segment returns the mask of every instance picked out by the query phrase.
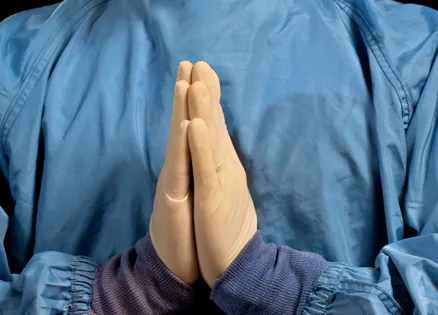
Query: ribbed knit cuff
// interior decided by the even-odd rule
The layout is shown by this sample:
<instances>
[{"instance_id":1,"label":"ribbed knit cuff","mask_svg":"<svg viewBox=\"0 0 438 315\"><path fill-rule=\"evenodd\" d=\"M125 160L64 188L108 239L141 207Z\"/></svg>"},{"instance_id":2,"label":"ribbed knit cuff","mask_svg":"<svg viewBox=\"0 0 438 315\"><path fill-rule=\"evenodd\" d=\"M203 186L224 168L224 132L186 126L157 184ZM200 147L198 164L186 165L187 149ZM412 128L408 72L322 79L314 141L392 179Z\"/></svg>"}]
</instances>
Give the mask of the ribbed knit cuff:
<instances>
[{"instance_id":1,"label":"ribbed knit cuff","mask_svg":"<svg viewBox=\"0 0 438 315\"><path fill-rule=\"evenodd\" d=\"M113 314L187 314L194 308L196 300L196 293L194 289L179 279L166 267L158 256L153 246L149 234L136 243L136 247L130 249L121 255L116 256L99 268L96 276L92 307L95 313L108 315Z\"/></svg>"},{"instance_id":2,"label":"ribbed knit cuff","mask_svg":"<svg viewBox=\"0 0 438 315\"><path fill-rule=\"evenodd\" d=\"M321 256L311 253L296 251L287 247L264 243L261 234L258 232L242 251L232 264L216 282L211 293L211 299L225 312L229 314L301 314L307 303L310 294L314 289L318 278L327 263Z\"/></svg>"}]
</instances>

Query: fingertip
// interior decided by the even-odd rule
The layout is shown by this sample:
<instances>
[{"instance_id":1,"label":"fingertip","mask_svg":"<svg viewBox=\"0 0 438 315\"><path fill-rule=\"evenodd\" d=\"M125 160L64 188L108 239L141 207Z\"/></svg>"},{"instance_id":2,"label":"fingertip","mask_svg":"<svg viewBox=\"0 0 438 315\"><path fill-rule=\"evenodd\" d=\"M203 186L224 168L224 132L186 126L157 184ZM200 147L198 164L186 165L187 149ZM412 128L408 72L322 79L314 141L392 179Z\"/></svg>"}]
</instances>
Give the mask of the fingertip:
<instances>
[{"instance_id":1,"label":"fingertip","mask_svg":"<svg viewBox=\"0 0 438 315\"><path fill-rule=\"evenodd\" d=\"M175 92L175 98L178 100L183 100L187 98L188 88L189 90L190 85L187 81L183 80L178 80L175 85L175 89L174 94Z\"/></svg>"},{"instance_id":2,"label":"fingertip","mask_svg":"<svg viewBox=\"0 0 438 315\"><path fill-rule=\"evenodd\" d=\"M191 122L192 128L203 128L205 127L206 129L206 124L204 120L200 118L194 118Z\"/></svg>"},{"instance_id":3,"label":"fingertip","mask_svg":"<svg viewBox=\"0 0 438 315\"><path fill-rule=\"evenodd\" d=\"M177 81L175 85L175 90L178 91L186 93L190 86L190 83L185 80L184 80L180 79L182 80Z\"/></svg>"},{"instance_id":4,"label":"fingertip","mask_svg":"<svg viewBox=\"0 0 438 315\"><path fill-rule=\"evenodd\" d=\"M194 66L192 67L195 67L199 69L209 69L211 68L209 64L205 61L201 61L203 60L196 62Z\"/></svg>"},{"instance_id":5,"label":"fingertip","mask_svg":"<svg viewBox=\"0 0 438 315\"><path fill-rule=\"evenodd\" d=\"M187 60L183 60L182 63L181 61L179 66L184 69L191 69L193 68L193 64L189 61Z\"/></svg>"},{"instance_id":6,"label":"fingertip","mask_svg":"<svg viewBox=\"0 0 438 315\"><path fill-rule=\"evenodd\" d=\"M212 69L208 63L204 61L200 61L193 65L192 74L192 82L194 82L201 81L204 74L209 72Z\"/></svg>"},{"instance_id":7,"label":"fingertip","mask_svg":"<svg viewBox=\"0 0 438 315\"><path fill-rule=\"evenodd\" d=\"M210 95L215 102L219 102L221 95L220 83L219 78L217 74L214 70L206 61L201 61L196 63L193 67L192 72L192 83L202 81L206 84L209 90Z\"/></svg>"},{"instance_id":8,"label":"fingertip","mask_svg":"<svg viewBox=\"0 0 438 315\"><path fill-rule=\"evenodd\" d=\"M174 92L174 102L172 112L172 124L176 124L172 128L177 128L182 120L189 118L188 99L188 95L187 95L190 85L186 80L181 80L176 82Z\"/></svg>"},{"instance_id":9,"label":"fingertip","mask_svg":"<svg viewBox=\"0 0 438 315\"><path fill-rule=\"evenodd\" d=\"M190 121L188 120L183 120L180 125L180 132L183 134L187 134L189 125L190 125Z\"/></svg>"},{"instance_id":10,"label":"fingertip","mask_svg":"<svg viewBox=\"0 0 438 315\"><path fill-rule=\"evenodd\" d=\"M204 121L200 118L194 118L189 124L188 128L189 136L193 138L198 138L201 136L207 135L208 134L208 130L206 125Z\"/></svg>"},{"instance_id":11,"label":"fingertip","mask_svg":"<svg viewBox=\"0 0 438 315\"><path fill-rule=\"evenodd\" d=\"M178 69L177 81L182 80L184 80L190 83L191 83L191 81L193 65L190 61L183 61L179 64Z\"/></svg>"}]
</instances>

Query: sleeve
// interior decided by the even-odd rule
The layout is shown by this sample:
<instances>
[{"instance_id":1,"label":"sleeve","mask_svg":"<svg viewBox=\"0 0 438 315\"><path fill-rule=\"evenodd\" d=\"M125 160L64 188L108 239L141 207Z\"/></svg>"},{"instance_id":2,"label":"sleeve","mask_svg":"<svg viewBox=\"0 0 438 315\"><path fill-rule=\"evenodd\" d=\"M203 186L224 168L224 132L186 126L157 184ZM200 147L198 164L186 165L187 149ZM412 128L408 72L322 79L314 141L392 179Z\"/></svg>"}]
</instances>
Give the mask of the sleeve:
<instances>
[{"instance_id":1,"label":"sleeve","mask_svg":"<svg viewBox=\"0 0 438 315\"><path fill-rule=\"evenodd\" d=\"M99 267L95 282L92 309L98 315L103 314L107 315L116 314L189 314L194 309L196 300L195 289L178 279L162 262L154 250L149 234L138 242L136 246L115 257Z\"/></svg>"},{"instance_id":2,"label":"sleeve","mask_svg":"<svg viewBox=\"0 0 438 315\"><path fill-rule=\"evenodd\" d=\"M16 250L10 241L11 233L7 233L10 228L15 205L11 195L11 187L5 178L7 173L7 159L3 152L3 142L1 146L0 162L2 170L0 178L0 314L88 314L92 297L92 290L96 267L96 263L86 257L74 256L57 252L47 252L36 254L22 267L11 257L10 252ZM44 43L35 36L59 5L54 5L19 13L0 23L0 120L3 124L11 103L23 81L23 73L28 73L37 59ZM18 235L24 239L29 232L24 225L18 227ZM21 273L11 272L20 268Z\"/></svg>"},{"instance_id":3,"label":"sleeve","mask_svg":"<svg viewBox=\"0 0 438 315\"><path fill-rule=\"evenodd\" d=\"M433 203L434 210L423 228L432 229L431 233L426 232L414 237L387 245L381 251L376 260L375 267L354 267L338 262L325 262L323 258L315 254L296 251L287 247L264 243L259 232L248 244L233 263L218 280L212 289L211 298L226 314L346 314L433 314L438 308L438 291L436 283L438 276L438 239L437 235L438 225L437 203Z\"/></svg>"},{"instance_id":4,"label":"sleeve","mask_svg":"<svg viewBox=\"0 0 438 315\"><path fill-rule=\"evenodd\" d=\"M23 204L17 196L18 187L31 196L38 194L31 183L37 167L32 166L25 170L11 167L16 161L12 155L4 153L5 143L0 140L0 314L11 315L31 314L35 315L64 314L90 314L91 305L98 314L163 314L183 312L190 308L194 300L195 289L184 284L167 269L157 255L148 236L137 242L136 246L100 265L90 258L70 255L58 252L44 252L33 255L34 232L33 211L23 211ZM18 100L21 105L26 101L31 90L33 94L29 101L42 104L44 99L44 80L40 79L41 73L47 68L48 58L56 53L60 41L69 36L69 26L74 25L89 9L104 1L85 1L67 1L62 4L22 12L11 17L0 23L0 120L2 139L10 126L9 121L15 121L19 109L12 109L11 103ZM29 132L33 136L10 140L11 147L26 147L29 142L36 153L38 149L38 132ZM37 117L42 111L41 106L32 106L33 110L28 116ZM32 159L27 155L28 151L18 151L19 158ZM29 123L27 127L40 130L41 126ZM24 179L19 182L17 174L25 174ZM33 204L32 198L24 204ZM25 219L16 221L17 215Z\"/></svg>"},{"instance_id":5,"label":"sleeve","mask_svg":"<svg viewBox=\"0 0 438 315\"><path fill-rule=\"evenodd\" d=\"M406 144L407 152L406 187L401 199L405 229L405 238L384 246L377 256L373 267L356 267L337 262L326 262L318 255L296 251L290 248L263 243L260 235L256 235L224 274L218 280L212 290L211 299L228 314L382 314L435 314L438 309L438 159L438 56L437 44L438 28L436 23L437 11L417 6L400 5L387 1L351 1L353 5L347 5L347 1L337 0L350 13L358 7L367 14L367 23L372 24L384 47L388 48L387 56L402 76L406 77L404 86L410 98L406 113Z\"/></svg>"},{"instance_id":6,"label":"sleeve","mask_svg":"<svg viewBox=\"0 0 438 315\"><path fill-rule=\"evenodd\" d=\"M95 314L187 314L194 306L196 298L195 289L185 284L173 275L163 264L154 250L148 235L137 243L136 247L130 249L98 267L97 263L86 257L69 255L57 252L46 252L34 255L20 274L9 274L6 253L2 244L0 248L0 309L2 314L89 314L92 300ZM3 242L6 231L8 218L5 212L1 208L0 217L0 237Z\"/></svg>"},{"instance_id":7,"label":"sleeve","mask_svg":"<svg viewBox=\"0 0 438 315\"><path fill-rule=\"evenodd\" d=\"M20 274L10 274L6 252L4 246L4 241L8 224L8 217L1 207L0 209L0 309L2 314L34 314L38 315L49 314L88 314L91 302L93 282L96 270L96 263L86 257L76 256L55 252L46 252L34 255Z\"/></svg>"}]
</instances>

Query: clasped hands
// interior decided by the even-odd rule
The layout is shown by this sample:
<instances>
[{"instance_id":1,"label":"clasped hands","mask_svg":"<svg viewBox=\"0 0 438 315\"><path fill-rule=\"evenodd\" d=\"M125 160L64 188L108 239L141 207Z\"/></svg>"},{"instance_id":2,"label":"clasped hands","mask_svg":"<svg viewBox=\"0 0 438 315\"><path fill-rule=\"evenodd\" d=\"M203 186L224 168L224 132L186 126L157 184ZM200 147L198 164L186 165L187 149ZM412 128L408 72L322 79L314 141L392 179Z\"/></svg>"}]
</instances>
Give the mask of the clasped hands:
<instances>
[{"instance_id":1,"label":"clasped hands","mask_svg":"<svg viewBox=\"0 0 438 315\"><path fill-rule=\"evenodd\" d=\"M220 102L221 89L218 77L214 70L205 62L199 62L194 65L186 61L180 64L176 81L169 139L165 162L158 181L150 227L150 234L153 246L165 266L184 282L190 285L196 282L200 274L211 288L216 281L221 276L255 234L257 229L257 218L253 202L248 189L245 171L237 155L227 130Z\"/></svg>"}]
</instances>

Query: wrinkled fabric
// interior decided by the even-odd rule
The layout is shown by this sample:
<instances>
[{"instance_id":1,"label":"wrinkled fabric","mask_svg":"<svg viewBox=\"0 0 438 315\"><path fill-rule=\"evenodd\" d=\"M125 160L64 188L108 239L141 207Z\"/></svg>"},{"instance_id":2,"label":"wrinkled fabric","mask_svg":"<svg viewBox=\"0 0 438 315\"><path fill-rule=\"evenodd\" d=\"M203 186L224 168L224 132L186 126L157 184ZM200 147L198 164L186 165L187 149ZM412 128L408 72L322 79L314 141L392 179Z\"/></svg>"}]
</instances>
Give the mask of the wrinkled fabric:
<instances>
[{"instance_id":1,"label":"wrinkled fabric","mask_svg":"<svg viewBox=\"0 0 438 315\"><path fill-rule=\"evenodd\" d=\"M0 284L0 314L14 315L29 314L88 314L90 308L92 297L92 291L97 264L87 257L75 256L57 252L46 252L34 255L22 272L19 274L12 274L7 281L3 280Z\"/></svg>"},{"instance_id":2,"label":"wrinkled fabric","mask_svg":"<svg viewBox=\"0 0 438 315\"><path fill-rule=\"evenodd\" d=\"M438 13L430 8L387 1L341 0L204 1L198 0L67 0L60 4L18 14L0 23L0 166L2 170L0 204L0 309L9 314L40 314L69 313L68 305L79 305L71 290L74 255L88 257L80 269L123 252L147 233L157 178L163 165L171 112L173 83L180 60L207 60L221 78L223 106L227 125L238 153L247 172L248 182L258 215L259 227L266 241L321 255L330 262L322 273L303 313L311 314L400 313L433 314L438 307L438 194L437 135L438 83ZM91 296L91 287L85 288L84 295Z\"/></svg>"}]
</instances>

